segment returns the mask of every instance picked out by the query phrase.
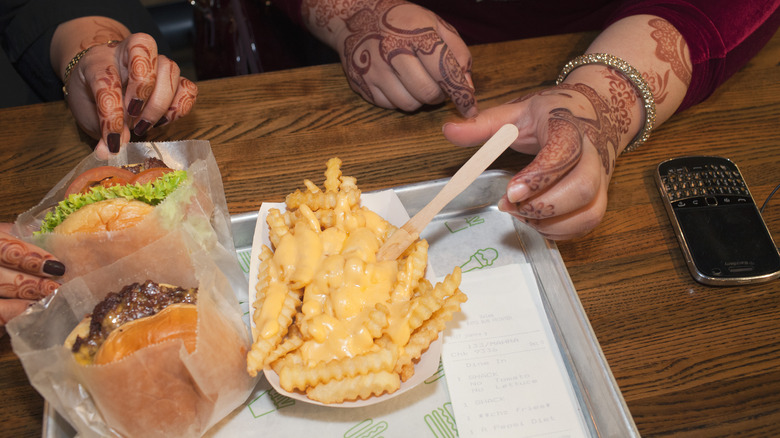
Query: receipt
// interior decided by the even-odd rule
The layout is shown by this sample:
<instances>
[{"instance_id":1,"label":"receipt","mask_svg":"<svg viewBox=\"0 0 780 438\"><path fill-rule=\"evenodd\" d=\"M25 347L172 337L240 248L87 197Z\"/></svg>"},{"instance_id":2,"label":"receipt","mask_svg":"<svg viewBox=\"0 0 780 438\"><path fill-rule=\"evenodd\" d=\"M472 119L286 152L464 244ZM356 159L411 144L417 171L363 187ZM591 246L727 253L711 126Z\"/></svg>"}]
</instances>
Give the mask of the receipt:
<instances>
[{"instance_id":1,"label":"receipt","mask_svg":"<svg viewBox=\"0 0 780 438\"><path fill-rule=\"evenodd\" d=\"M545 312L530 264L510 264L504 266L464 273L461 288L468 296L468 300L445 331L442 359L455 418L461 437L583 437L588 436L582 412Z\"/></svg>"}]
</instances>

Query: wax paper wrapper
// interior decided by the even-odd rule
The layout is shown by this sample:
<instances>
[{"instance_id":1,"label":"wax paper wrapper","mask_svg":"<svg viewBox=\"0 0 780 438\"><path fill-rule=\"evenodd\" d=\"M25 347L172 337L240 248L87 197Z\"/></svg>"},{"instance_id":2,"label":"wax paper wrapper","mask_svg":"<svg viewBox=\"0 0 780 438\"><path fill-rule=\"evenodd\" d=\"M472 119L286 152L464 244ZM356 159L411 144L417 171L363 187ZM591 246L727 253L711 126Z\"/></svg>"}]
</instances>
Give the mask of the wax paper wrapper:
<instances>
[{"instance_id":1,"label":"wax paper wrapper","mask_svg":"<svg viewBox=\"0 0 780 438\"><path fill-rule=\"evenodd\" d=\"M184 229L204 248L212 253L221 269L226 272L234 287L242 287L243 277L235 259L235 252L230 225L230 221L220 172L208 141L190 140L191 141L130 143L107 161L99 160L94 153L89 155L51 189L40 203L17 218L14 231L20 237L53 253L66 265L66 273L62 280L66 281L90 272L136 251L177 229ZM182 184L137 225L123 230L108 232L82 233L67 235L52 233L35 234L47 212L63 199L65 191L74 178L90 168L107 165L114 166L143 162L148 157L160 158L172 169L182 169L187 171L187 180Z\"/></svg>"},{"instance_id":2,"label":"wax paper wrapper","mask_svg":"<svg viewBox=\"0 0 780 438\"><path fill-rule=\"evenodd\" d=\"M438 370L442 346L442 334L432 342L415 365L415 373L410 379L401 383L401 387L395 392L378 396L339 403L325 404L308 398L305 394L298 392L290 392L283 389L279 382L279 377L272 369L264 369L264 375L275 391L284 396L306 403L330 407L353 408L364 407L387 401L404 393L421 384ZM286 203L262 203L258 212L258 216L252 249L252 254L249 275L249 296L250 310L255 300L260 250L263 244L273 249L269 236L269 229L266 219L270 209L275 208L281 211L286 210ZM390 190L361 194L361 205L368 208L379 215L392 224L398 227L402 226L409 218L407 211L394 191ZM436 276L429 264L426 270L426 278L434 284L436 283ZM254 321L249 322L254 326Z\"/></svg>"},{"instance_id":3,"label":"wax paper wrapper","mask_svg":"<svg viewBox=\"0 0 780 438\"><path fill-rule=\"evenodd\" d=\"M206 251L184 230L171 233L117 262L65 283L50 297L34 305L7 325L14 352L18 355L32 384L57 411L83 436L198 437L245 401L257 382L246 373L246 354L251 342L235 293L226 277ZM189 354L181 339L170 340L146 347L120 360L103 365L79 365L63 343L70 332L107 293L119 291L124 285L148 280L185 287L198 287L198 336L195 350Z\"/></svg>"}]
</instances>

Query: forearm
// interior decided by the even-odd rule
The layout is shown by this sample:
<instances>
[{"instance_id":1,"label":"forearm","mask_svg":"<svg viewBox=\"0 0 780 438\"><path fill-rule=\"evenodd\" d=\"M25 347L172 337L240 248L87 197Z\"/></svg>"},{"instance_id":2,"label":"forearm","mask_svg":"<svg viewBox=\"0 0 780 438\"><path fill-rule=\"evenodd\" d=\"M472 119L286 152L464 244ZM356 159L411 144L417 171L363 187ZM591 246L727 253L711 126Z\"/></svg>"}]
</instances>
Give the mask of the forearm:
<instances>
[{"instance_id":1,"label":"forearm","mask_svg":"<svg viewBox=\"0 0 780 438\"><path fill-rule=\"evenodd\" d=\"M691 62L688 47L678 31L666 21L655 16L639 15L625 18L616 22L603 31L588 48L586 53L606 53L622 59L639 71L652 92L656 107L655 126L659 126L675 112L686 95L691 78ZM610 116L620 135L618 150L622 151L637 135L643 128L646 118L643 101L636 88L624 75L611 68L597 64L593 64L574 69L564 82L571 84L582 83L594 90L609 107Z\"/></svg>"},{"instance_id":2,"label":"forearm","mask_svg":"<svg viewBox=\"0 0 780 438\"><path fill-rule=\"evenodd\" d=\"M690 52L692 79L686 95L678 110L682 110L706 99L713 91L747 63L766 43L775 33L780 25L780 0L741 0L737 2L729 0L644 0L624 3L616 13L615 19L622 19L631 15L648 14L663 18L668 21L681 33L687 44Z\"/></svg>"},{"instance_id":3,"label":"forearm","mask_svg":"<svg viewBox=\"0 0 780 438\"><path fill-rule=\"evenodd\" d=\"M110 18L95 16L77 18L60 24L56 29L51 43L50 52L51 65L59 78L63 79L66 67L76 54L83 50L96 45L103 44L111 40L121 40L130 35L130 31L122 24Z\"/></svg>"}]
</instances>

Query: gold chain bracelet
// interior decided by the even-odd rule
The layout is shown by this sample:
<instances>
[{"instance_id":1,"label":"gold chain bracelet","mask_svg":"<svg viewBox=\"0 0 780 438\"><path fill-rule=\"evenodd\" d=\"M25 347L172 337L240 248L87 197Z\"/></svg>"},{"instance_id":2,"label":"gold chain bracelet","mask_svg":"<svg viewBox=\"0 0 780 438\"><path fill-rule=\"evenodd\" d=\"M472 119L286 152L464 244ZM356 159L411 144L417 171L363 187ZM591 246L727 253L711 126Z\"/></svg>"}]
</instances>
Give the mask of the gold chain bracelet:
<instances>
[{"instance_id":1,"label":"gold chain bracelet","mask_svg":"<svg viewBox=\"0 0 780 438\"><path fill-rule=\"evenodd\" d=\"M75 55L67 65L65 69L62 88L64 97L68 97L67 85L72 71L76 66L84 55L91 49L98 46L121 42L118 40L109 40L107 42L91 46L81 51Z\"/></svg>"},{"instance_id":2,"label":"gold chain bracelet","mask_svg":"<svg viewBox=\"0 0 780 438\"><path fill-rule=\"evenodd\" d=\"M636 149L647 141L655 125L656 117L656 108L654 99L651 88L644 79L639 71L622 59L612 55L603 53L591 53L574 58L564 66L556 81L556 85L560 84L569 74L573 70L581 66L592 64L599 64L608 66L616 70L632 83L642 100L645 113L644 125L638 134L624 150L624 152L630 152Z\"/></svg>"}]
</instances>

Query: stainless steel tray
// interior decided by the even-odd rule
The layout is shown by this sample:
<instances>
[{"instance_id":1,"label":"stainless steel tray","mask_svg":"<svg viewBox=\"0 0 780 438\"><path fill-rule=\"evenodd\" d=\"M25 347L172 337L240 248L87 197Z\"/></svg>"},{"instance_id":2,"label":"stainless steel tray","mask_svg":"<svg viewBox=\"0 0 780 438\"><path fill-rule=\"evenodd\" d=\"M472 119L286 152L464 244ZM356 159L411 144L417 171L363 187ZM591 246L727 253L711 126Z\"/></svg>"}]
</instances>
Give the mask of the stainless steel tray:
<instances>
[{"instance_id":1,"label":"stainless steel tray","mask_svg":"<svg viewBox=\"0 0 780 438\"><path fill-rule=\"evenodd\" d=\"M639 436L638 432L586 316L555 243L544 238L531 228L497 210L496 203L504 193L511 175L507 171L487 171L437 215L432 224L444 222L445 227L428 227L434 229L447 228L452 235L456 233L458 224L469 227L469 220L488 215L499 215L508 224L500 244L510 248L493 265L528 262L532 265L546 312L591 437L626 437ZM446 272L470 257L468 253L459 254L458 245L452 245L452 236L422 233L430 243L429 262L436 272ZM249 260L257 216L256 212L232 215L232 230L239 260L244 272L248 273ZM411 217L437 194L448 180L444 179L398 187L394 189ZM74 437L75 433L69 426L47 403L45 407L43 434L44 438ZM491 238L495 239L496 230L491 230Z\"/></svg>"}]
</instances>

